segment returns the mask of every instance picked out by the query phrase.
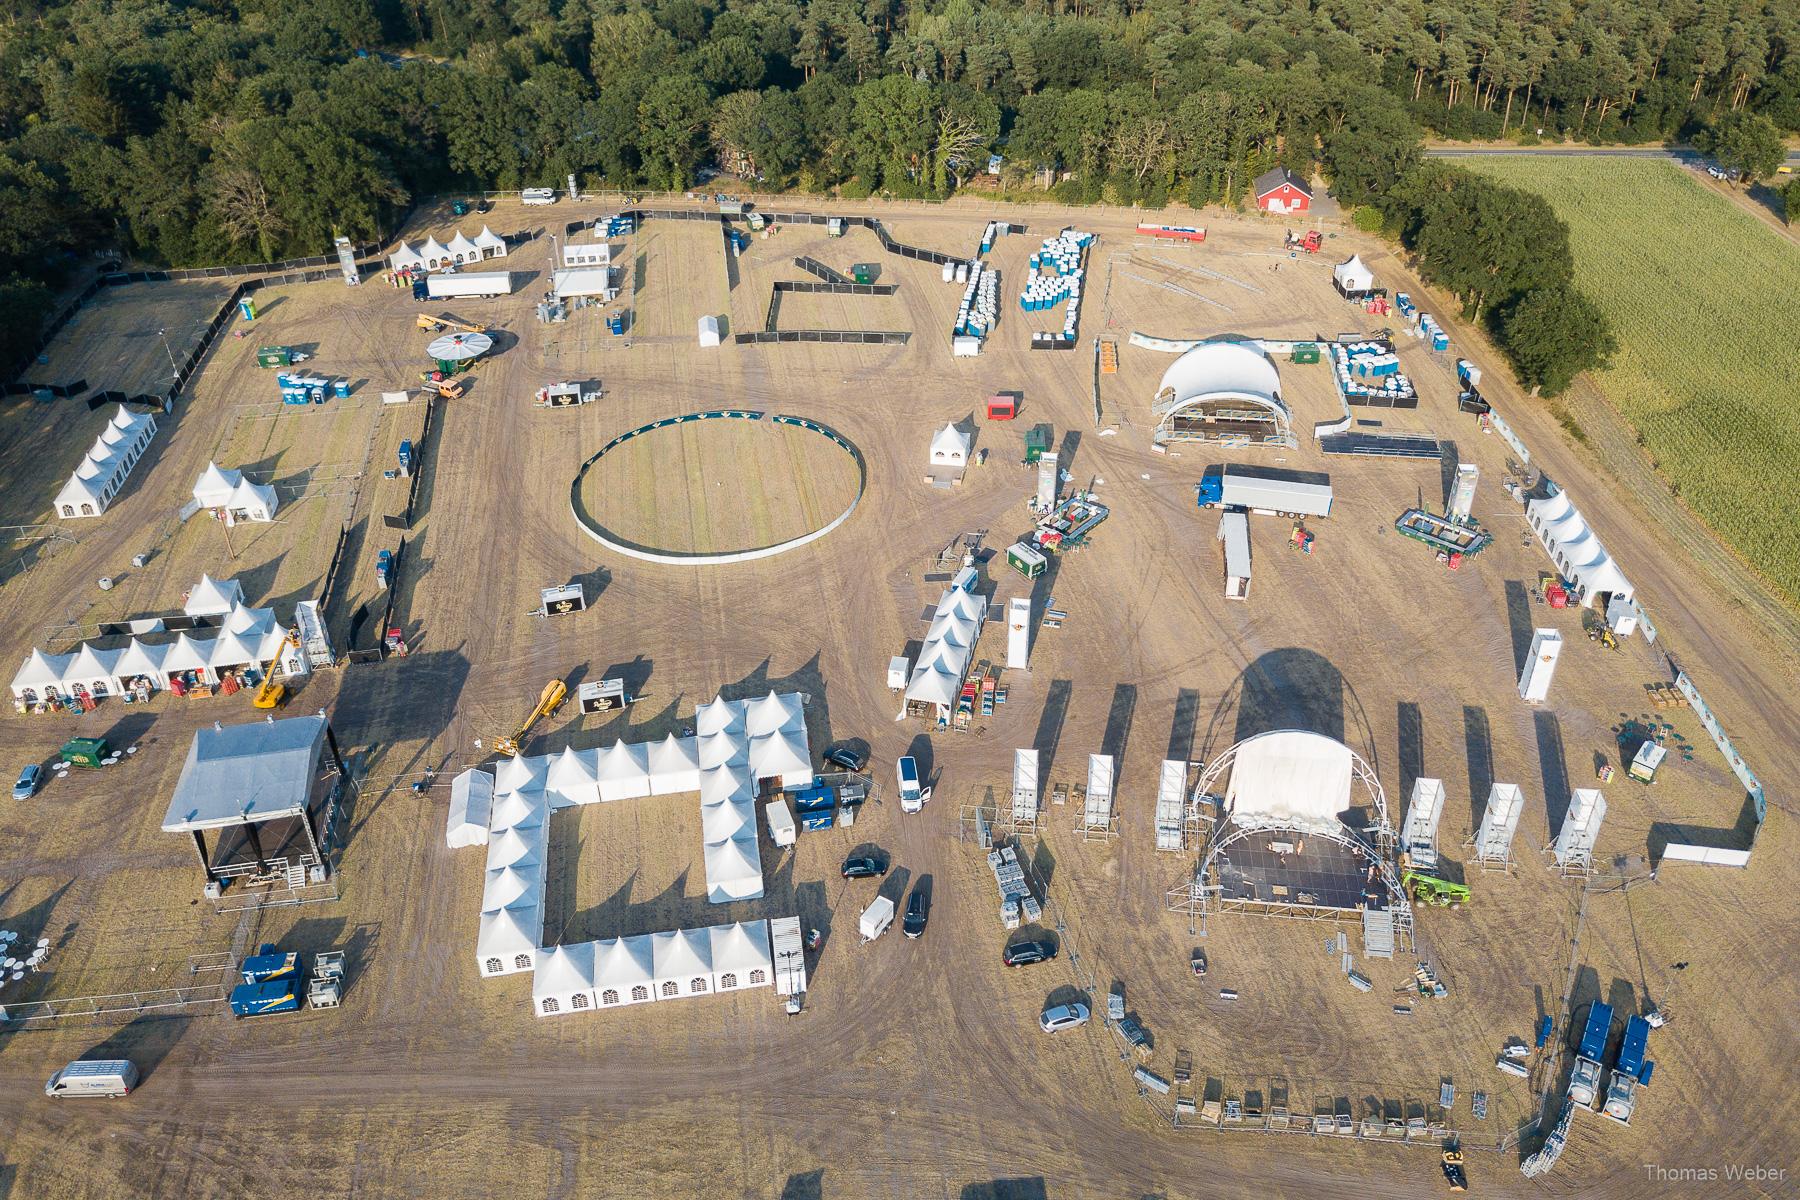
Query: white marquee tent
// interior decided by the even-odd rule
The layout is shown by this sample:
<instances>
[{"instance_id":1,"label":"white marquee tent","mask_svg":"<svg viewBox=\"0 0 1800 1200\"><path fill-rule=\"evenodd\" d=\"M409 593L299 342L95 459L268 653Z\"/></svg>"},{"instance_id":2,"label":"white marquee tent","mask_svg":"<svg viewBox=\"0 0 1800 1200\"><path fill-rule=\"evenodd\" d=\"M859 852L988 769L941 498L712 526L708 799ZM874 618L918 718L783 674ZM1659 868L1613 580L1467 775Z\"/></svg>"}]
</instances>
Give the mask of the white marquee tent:
<instances>
[{"instance_id":1,"label":"white marquee tent","mask_svg":"<svg viewBox=\"0 0 1800 1200\"><path fill-rule=\"evenodd\" d=\"M1374 286L1373 274L1356 254L1350 259L1333 267L1333 278L1340 291L1347 294L1367 292L1373 290Z\"/></svg>"},{"instance_id":2,"label":"white marquee tent","mask_svg":"<svg viewBox=\"0 0 1800 1200\"><path fill-rule=\"evenodd\" d=\"M972 656L986 613L986 602L974 592L979 577L971 566L958 573L950 588L942 594L905 693L906 700L930 703L937 707L940 722L947 722Z\"/></svg>"},{"instance_id":3,"label":"white marquee tent","mask_svg":"<svg viewBox=\"0 0 1800 1200\"><path fill-rule=\"evenodd\" d=\"M481 256L478 246L458 229L446 248L453 260L460 265L479 261Z\"/></svg>"},{"instance_id":4,"label":"white marquee tent","mask_svg":"<svg viewBox=\"0 0 1800 1200\"><path fill-rule=\"evenodd\" d=\"M662 742L651 744L648 755L651 791L654 796L700 790L700 774L694 738L678 738L671 733Z\"/></svg>"},{"instance_id":5,"label":"white marquee tent","mask_svg":"<svg viewBox=\"0 0 1800 1200\"><path fill-rule=\"evenodd\" d=\"M532 970L537 958L542 926L541 911L534 907L514 907L481 914L478 935L478 958L483 976L494 976Z\"/></svg>"},{"instance_id":6,"label":"white marquee tent","mask_svg":"<svg viewBox=\"0 0 1800 1200\"><path fill-rule=\"evenodd\" d=\"M446 847L453 848L487 844L494 792L494 777L488 772L478 768L470 768L457 775L452 782L450 805L446 823Z\"/></svg>"},{"instance_id":7,"label":"white marquee tent","mask_svg":"<svg viewBox=\"0 0 1800 1200\"><path fill-rule=\"evenodd\" d=\"M594 981L600 1007L611 1007L654 1001L656 997L652 938L649 934L629 937L604 939L596 943Z\"/></svg>"},{"instance_id":8,"label":"white marquee tent","mask_svg":"<svg viewBox=\"0 0 1800 1200\"><path fill-rule=\"evenodd\" d=\"M216 580L204 573L201 579L189 592L183 604L183 612L189 617L223 616L243 603L244 593L241 585L236 579Z\"/></svg>"},{"instance_id":9,"label":"white marquee tent","mask_svg":"<svg viewBox=\"0 0 1800 1200\"><path fill-rule=\"evenodd\" d=\"M712 926L708 931L716 990L726 991L770 985L772 978L772 960L767 920Z\"/></svg>"},{"instance_id":10,"label":"white marquee tent","mask_svg":"<svg viewBox=\"0 0 1800 1200\"><path fill-rule=\"evenodd\" d=\"M476 246L481 250L483 258L495 258L508 256L508 245L501 236L493 233L490 228L484 225L481 231L474 239Z\"/></svg>"},{"instance_id":11,"label":"white marquee tent","mask_svg":"<svg viewBox=\"0 0 1800 1200\"><path fill-rule=\"evenodd\" d=\"M155 418L148 414L134 414L119 404L100 436L96 439L55 500L55 512L62 518L89 517L103 513L115 497L157 430Z\"/></svg>"},{"instance_id":12,"label":"white marquee tent","mask_svg":"<svg viewBox=\"0 0 1800 1200\"><path fill-rule=\"evenodd\" d=\"M1555 495L1528 503L1528 521L1563 576L1575 585L1577 598L1583 607L1591 607L1600 595L1629 602L1634 596L1634 589L1617 564L1593 532L1566 492L1559 490Z\"/></svg>"},{"instance_id":13,"label":"white marquee tent","mask_svg":"<svg viewBox=\"0 0 1800 1200\"><path fill-rule=\"evenodd\" d=\"M539 956L534 972L533 997L536 1012L540 1017L589 1010L595 1006L596 943L590 941L546 949Z\"/></svg>"},{"instance_id":14,"label":"white marquee tent","mask_svg":"<svg viewBox=\"0 0 1800 1200\"><path fill-rule=\"evenodd\" d=\"M403 240L389 258L390 269L397 273L407 270L418 271L426 269L427 263L423 254Z\"/></svg>"},{"instance_id":15,"label":"white marquee tent","mask_svg":"<svg viewBox=\"0 0 1800 1200\"><path fill-rule=\"evenodd\" d=\"M432 270L436 270L446 266L452 265L452 258L447 248L432 235L419 252L427 267Z\"/></svg>"},{"instance_id":16,"label":"white marquee tent","mask_svg":"<svg viewBox=\"0 0 1800 1200\"><path fill-rule=\"evenodd\" d=\"M703 930L674 930L651 934L655 994L658 999L672 999L712 992L714 984L711 957L711 937Z\"/></svg>"},{"instance_id":17,"label":"white marquee tent","mask_svg":"<svg viewBox=\"0 0 1800 1200\"><path fill-rule=\"evenodd\" d=\"M241 471L224 469L210 461L194 486L193 498L202 508L223 510L228 524L244 521L272 522L279 506L275 490L271 485L259 485L245 479Z\"/></svg>"},{"instance_id":18,"label":"white marquee tent","mask_svg":"<svg viewBox=\"0 0 1800 1200\"><path fill-rule=\"evenodd\" d=\"M970 443L970 437L950 423L933 436L930 447L930 461L933 466L966 467Z\"/></svg>"},{"instance_id":19,"label":"white marquee tent","mask_svg":"<svg viewBox=\"0 0 1800 1200\"><path fill-rule=\"evenodd\" d=\"M642 743L628 744L620 740L600 752L596 770L600 799L610 801L648 796L652 792L647 750Z\"/></svg>"},{"instance_id":20,"label":"white marquee tent","mask_svg":"<svg viewBox=\"0 0 1800 1200\"><path fill-rule=\"evenodd\" d=\"M571 747L565 747L561 754L551 758L546 777L546 788L571 804L594 803L600 799L598 780L598 753L591 751L578 751Z\"/></svg>"},{"instance_id":21,"label":"white marquee tent","mask_svg":"<svg viewBox=\"0 0 1800 1200\"><path fill-rule=\"evenodd\" d=\"M709 902L722 903L760 898L764 889L753 815L749 827L735 836L721 841L706 843L704 852Z\"/></svg>"}]
</instances>

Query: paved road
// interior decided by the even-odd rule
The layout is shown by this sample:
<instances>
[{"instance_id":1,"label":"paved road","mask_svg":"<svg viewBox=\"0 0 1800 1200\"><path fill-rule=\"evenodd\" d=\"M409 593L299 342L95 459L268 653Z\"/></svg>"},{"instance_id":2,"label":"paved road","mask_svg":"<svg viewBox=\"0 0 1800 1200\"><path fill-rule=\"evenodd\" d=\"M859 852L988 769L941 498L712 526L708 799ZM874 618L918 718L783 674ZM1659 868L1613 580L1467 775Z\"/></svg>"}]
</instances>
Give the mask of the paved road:
<instances>
[{"instance_id":1,"label":"paved road","mask_svg":"<svg viewBox=\"0 0 1800 1200\"><path fill-rule=\"evenodd\" d=\"M1521 155L1552 157L1600 157L1665 159L1691 165L1706 162L1705 156L1691 147L1659 147L1551 146L1526 147L1503 145L1455 146L1427 146L1423 153L1428 158L1452 158ZM1789 165L1800 167L1800 150L1790 152L1785 161Z\"/></svg>"}]
</instances>

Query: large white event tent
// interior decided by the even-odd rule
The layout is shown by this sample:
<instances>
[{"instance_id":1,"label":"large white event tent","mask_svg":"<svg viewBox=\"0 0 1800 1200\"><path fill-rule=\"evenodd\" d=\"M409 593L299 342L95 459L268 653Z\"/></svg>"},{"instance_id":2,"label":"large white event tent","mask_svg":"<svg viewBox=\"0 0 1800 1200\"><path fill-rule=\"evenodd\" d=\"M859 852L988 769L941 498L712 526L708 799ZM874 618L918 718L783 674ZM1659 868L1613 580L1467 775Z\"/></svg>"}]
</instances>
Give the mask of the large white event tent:
<instances>
[{"instance_id":1,"label":"large white event tent","mask_svg":"<svg viewBox=\"0 0 1800 1200\"><path fill-rule=\"evenodd\" d=\"M156 431L155 418L148 414L134 414L118 404L113 416L58 494L53 507L60 518L97 516L105 511L138 461Z\"/></svg>"},{"instance_id":2,"label":"large white event tent","mask_svg":"<svg viewBox=\"0 0 1800 1200\"><path fill-rule=\"evenodd\" d=\"M510 756L496 764L490 796L476 780L455 783L446 840L452 844L481 844L472 828L487 801L487 879L476 951L481 974L489 976L535 970L544 962L542 906L548 812L565 806L695 791L700 792L708 897L713 904L755 899L764 891L755 810L757 782L776 779L785 787L806 786L813 776L802 696L772 692L751 701L715 700L696 709L697 736L670 735L654 743L616 743L598 751L563 750L545 756ZM458 802L457 787L464 787L466 798Z\"/></svg>"},{"instance_id":3,"label":"large white event tent","mask_svg":"<svg viewBox=\"0 0 1800 1200\"><path fill-rule=\"evenodd\" d=\"M494 777L487 772L474 767L458 774L452 782L450 805L446 823L446 846L451 849L488 843L494 796Z\"/></svg>"},{"instance_id":4,"label":"large white event tent","mask_svg":"<svg viewBox=\"0 0 1800 1200\"><path fill-rule=\"evenodd\" d=\"M935 705L940 724L947 723L971 660L987 610L986 601L973 591L979 578L973 567L964 567L940 599L905 692L905 699Z\"/></svg>"},{"instance_id":5,"label":"large white event tent","mask_svg":"<svg viewBox=\"0 0 1800 1200\"><path fill-rule=\"evenodd\" d=\"M1349 807L1354 755L1345 744L1320 734L1293 730L1269 732L1245 740L1237 746L1224 806L1232 821L1243 828L1269 828L1335 834L1342 828L1340 814Z\"/></svg>"},{"instance_id":6,"label":"large white event tent","mask_svg":"<svg viewBox=\"0 0 1800 1200\"><path fill-rule=\"evenodd\" d=\"M1627 602L1633 599L1634 589L1615 561L1593 532L1566 492L1559 490L1554 496L1530 501L1527 507L1528 520L1563 577L1574 584L1577 598L1582 607L1591 607L1600 596Z\"/></svg>"},{"instance_id":7,"label":"large white event tent","mask_svg":"<svg viewBox=\"0 0 1800 1200\"><path fill-rule=\"evenodd\" d=\"M183 604L183 612L190 617L224 616L244 602L243 588L236 579L216 580L203 573L201 580L188 592Z\"/></svg>"},{"instance_id":8,"label":"large white event tent","mask_svg":"<svg viewBox=\"0 0 1800 1200\"><path fill-rule=\"evenodd\" d=\"M612 1007L647 1002L655 1000L652 938L649 934L629 937L604 939L596 943L595 972L595 985L600 1007Z\"/></svg>"},{"instance_id":9,"label":"large white event tent","mask_svg":"<svg viewBox=\"0 0 1800 1200\"><path fill-rule=\"evenodd\" d=\"M655 992L660 1000L709 993L714 987L710 937L705 930L673 930L651 934Z\"/></svg>"},{"instance_id":10,"label":"large white event tent","mask_svg":"<svg viewBox=\"0 0 1800 1200\"><path fill-rule=\"evenodd\" d=\"M727 991L768 985L772 974L772 959L767 921L760 920L712 927L708 930L716 991Z\"/></svg>"}]
</instances>

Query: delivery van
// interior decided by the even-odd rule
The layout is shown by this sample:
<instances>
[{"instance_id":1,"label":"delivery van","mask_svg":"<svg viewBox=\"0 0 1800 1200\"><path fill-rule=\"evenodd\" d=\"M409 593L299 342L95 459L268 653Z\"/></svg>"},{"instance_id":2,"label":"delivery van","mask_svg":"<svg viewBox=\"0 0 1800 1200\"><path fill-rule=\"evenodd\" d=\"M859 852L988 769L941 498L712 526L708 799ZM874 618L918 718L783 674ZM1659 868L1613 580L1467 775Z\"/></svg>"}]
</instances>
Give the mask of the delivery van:
<instances>
[{"instance_id":1,"label":"delivery van","mask_svg":"<svg viewBox=\"0 0 1800 1200\"><path fill-rule=\"evenodd\" d=\"M70 1097L125 1097L137 1085L140 1072L130 1060L89 1060L72 1062L51 1076L44 1087L46 1095L53 1098Z\"/></svg>"}]
</instances>

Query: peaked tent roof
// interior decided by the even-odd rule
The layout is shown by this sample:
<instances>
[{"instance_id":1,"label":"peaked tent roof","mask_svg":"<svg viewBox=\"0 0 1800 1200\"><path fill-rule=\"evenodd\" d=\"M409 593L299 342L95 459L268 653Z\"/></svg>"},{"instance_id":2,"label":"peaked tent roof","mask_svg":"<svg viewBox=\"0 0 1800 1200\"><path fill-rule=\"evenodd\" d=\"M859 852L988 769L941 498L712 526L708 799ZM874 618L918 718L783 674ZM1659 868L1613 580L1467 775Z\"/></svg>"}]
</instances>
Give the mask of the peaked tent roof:
<instances>
[{"instance_id":1,"label":"peaked tent roof","mask_svg":"<svg viewBox=\"0 0 1800 1200\"><path fill-rule=\"evenodd\" d=\"M158 676L161 672L166 649L163 645L146 643L134 637L121 653L115 669L122 678L141 676Z\"/></svg>"},{"instance_id":2,"label":"peaked tent roof","mask_svg":"<svg viewBox=\"0 0 1800 1200\"><path fill-rule=\"evenodd\" d=\"M750 766L752 774L759 779L810 772L811 764L800 737L789 731L781 731L764 737L753 738L750 745Z\"/></svg>"},{"instance_id":3,"label":"peaked tent roof","mask_svg":"<svg viewBox=\"0 0 1800 1200\"><path fill-rule=\"evenodd\" d=\"M696 976L711 977L710 938L701 930L674 930L651 933L653 971L655 980L659 983L669 980L677 981L686 992L688 980Z\"/></svg>"},{"instance_id":4,"label":"peaked tent roof","mask_svg":"<svg viewBox=\"0 0 1800 1200\"><path fill-rule=\"evenodd\" d=\"M537 867L530 865L510 865L487 872L484 886L482 908L484 912L496 911L514 905L522 898L533 896L539 879Z\"/></svg>"},{"instance_id":5,"label":"peaked tent roof","mask_svg":"<svg viewBox=\"0 0 1800 1200\"><path fill-rule=\"evenodd\" d=\"M229 503L233 492L242 481L242 472L222 468L210 460L193 487L192 495L204 507L224 507Z\"/></svg>"},{"instance_id":6,"label":"peaked tent roof","mask_svg":"<svg viewBox=\"0 0 1800 1200\"><path fill-rule=\"evenodd\" d=\"M243 602L244 594L242 586L236 579L216 580L204 573L201 579L190 591L187 599L184 603L184 613L189 616L226 615Z\"/></svg>"},{"instance_id":7,"label":"peaked tent roof","mask_svg":"<svg viewBox=\"0 0 1800 1200\"><path fill-rule=\"evenodd\" d=\"M652 938L649 934L629 937L605 939L595 943L596 950L593 976L596 988L615 988L628 995L627 989L635 985L651 983L655 977Z\"/></svg>"},{"instance_id":8,"label":"peaked tent roof","mask_svg":"<svg viewBox=\"0 0 1800 1200\"><path fill-rule=\"evenodd\" d=\"M702 737L719 732L742 732L745 726L744 707L741 702L725 700L721 695L712 702L698 706L695 716L697 733Z\"/></svg>"},{"instance_id":9,"label":"peaked tent roof","mask_svg":"<svg viewBox=\"0 0 1800 1200\"><path fill-rule=\"evenodd\" d=\"M541 911L535 907L511 907L483 913L480 919L477 947L478 957L503 956L519 953L536 954L542 926Z\"/></svg>"},{"instance_id":10,"label":"peaked tent roof","mask_svg":"<svg viewBox=\"0 0 1800 1200\"><path fill-rule=\"evenodd\" d=\"M755 831L755 810L752 802L746 800L702 806L703 839L708 842L721 842L734 838L748 830L753 836Z\"/></svg>"},{"instance_id":11,"label":"peaked tent roof","mask_svg":"<svg viewBox=\"0 0 1800 1200\"><path fill-rule=\"evenodd\" d=\"M545 773L545 760L539 756L526 757L515 754L501 760L496 768L497 791L506 792L541 786Z\"/></svg>"},{"instance_id":12,"label":"peaked tent roof","mask_svg":"<svg viewBox=\"0 0 1800 1200\"><path fill-rule=\"evenodd\" d=\"M506 249L506 244L504 238L494 234L488 226L484 225L480 232L473 239L476 246L485 249Z\"/></svg>"},{"instance_id":13,"label":"peaked tent roof","mask_svg":"<svg viewBox=\"0 0 1800 1200\"><path fill-rule=\"evenodd\" d=\"M966 461L969 447L969 437L952 424L948 424L933 436L930 447L930 458L934 462Z\"/></svg>"},{"instance_id":14,"label":"peaked tent roof","mask_svg":"<svg viewBox=\"0 0 1800 1200\"><path fill-rule=\"evenodd\" d=\"M551 947L537 957L534 968L533 999L540 1002L546 998L558 998L592 990L595 985L595 959L596 943L591 941Z\"/></svg>"},{"instance_id":15,"label":"peaked tent roof","mask_svg":"<svg viewBox=\"0 0 1800 1200\"><path fill-rule=\"evenodd\" d=\"M717 925L708 929L715 972L734 971L742 972L758 968L769 969L772 964L767 920Z\"/></svg>"},{"instance_id":16,"label":"peaked tent roof","mask_svg":"<svg viewBox=\"0 0 1800 1200\"><path fill-rule=\"evenodd\" d=\"M35 647L24 661L12 682L13 688L60 686L66 669L73 660L73 655L47 655Z\"/></svg>"},{"instance_id":17,"label":"peaked tent roof","mask_svg":"<svg viewBox=\"0 0 1800 1200\"><path fill-rule=\"evenodd\" d=\"M459 227L446 247L452 254L464 257L477 256L478 252L477 244L469 239Z\"/></svg>"},{"instance_id":18,"label":"peaked tent roof","mask_svg":"<svg viewBox=\"0 0 1800 1200\"><path fill-rule=\"evenodd\" d=\"M539 848L541 826L508 827L494 834L488 842L487 865L489 869L541 862L541 856Z\"/></svg>"}]
</instances>

